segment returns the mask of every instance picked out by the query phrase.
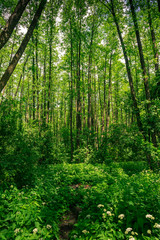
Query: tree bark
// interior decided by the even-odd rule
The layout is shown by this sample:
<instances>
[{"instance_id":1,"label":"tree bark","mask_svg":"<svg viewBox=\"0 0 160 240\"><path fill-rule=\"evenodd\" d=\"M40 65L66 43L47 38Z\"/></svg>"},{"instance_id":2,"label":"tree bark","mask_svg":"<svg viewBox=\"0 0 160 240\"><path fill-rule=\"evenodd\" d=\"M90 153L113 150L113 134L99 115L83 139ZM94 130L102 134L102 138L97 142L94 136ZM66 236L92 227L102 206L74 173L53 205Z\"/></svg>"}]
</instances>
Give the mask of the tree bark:
<instances>
[{"instance_id":1,"label":"tree bark","mask_svg":"<svg viewBox=\"0 0 160 240\"><path fill-rule=\"evenodd\" d=\"M106 73L107 59L107 51L105 55L104 70L104 79L103 83L104 87L104 91L103 95L104 101L103 113L102 120L102 135L105 131L105 123L106 109Z\"/></svg>"},{"instance_id":2,"label":"tree bark","mask_svg":"<svg viewBox=\"0 0 160 240\"><path fill-rule=\"evenodd\" d=\"M154 54L155 66L155 73L157 77L159 69L158 55L158 51L156 41L155 34L152 21L151 14L150 0L147 0L148 14L148 20L150 28L151 33L152 45Z\"/></svg>"},{"instance_id":3,"label":"tree bark","mask_svg":"<svg viewBox=\"0 0 160 240\"><path fill-rule=\"evenodd\" d=\"M110 114L110 105L112 90L112 51L111 53L109 67L109 82L108 97L108 106L106 120L106 122L107 132L109 128Z\"/></svg>"},{"instance_id":4,"label":"tree bark","mask_svg":"<svg viewBox=\"0 0 160 240\"><path fill-rule=\"evenodd\" d=\"M32 36L33 47L32 58L32 108L33 120L35 120L36 103L36 84L35 80L36 82L35 71L35 58L34 43L34 37Z\"/></svg>"},{"instance_id":5,"label":"tree bark","mask_svg":"<svg viewBox=\"0 0 160 240\"><path fill-rule=\"evenodd\" d=\"M6 44L10 37L14 29L18 23L26 7L30 0L19 0L19 1L12 15L10 16L8 21L5 26L3 30L0 34L0 49Z\"/></svg>"},{"instance_id":6,"label":"tree bark","mask_svg":"<svg viewBox=\"0 0 160 240\"><path fill-rule=\"evenodd\" d=\"M77 87L76 85L77 89L77 108L76 121L77 133L77 137L76 135L77 139L76 138L77 145L77 149L80 145L80 140L81 124L81 102L80 85L80 81L81 75L80 71L81 61L81 36L79 36L78 48L77 51L78 49L77 56ZM80 27L79 25L80 35L81 33L81 19L80 20ZM79 17L81 18L81 16Z\"/></svg>"},{"instance_id":7,"label":"tree bark","mask_svg":"<svg viewBox=\"0 0 160 240\"><path fill-rule=\"evenodd\" d=\"M70 18L70 49L71 47L70 55L71 59L70 64L70 79L71 83L70 88L70 137L71 153L71 163L73 159L73 150L74 152L73 143L73 134L72 130L73 124L73 43L72 28L72 18Z\"/></svg>"},{"instance_id":8,"label":"tree bark","mask_svg":"<svg viewBox=\"0 0 160 240\"><path fill-rule=\"evenodd\" d=\"M132 14L132 18L133 18L134 25L137 41L139 52L141 66L143 73L143 77L145 89L146 98L147 102L147 108L148 122L151 127L150 120L151 109L150 111L151 104L150 101L151 100L150 95L148 79L148 76L145 61L143 51L142 45L140 37L139 29L136 14L135 9L133 4L133 0L129 0L131 10ZM157 147L157 142L155 132L156 131L152 128L153 132L151 132L152 141L155 147ZM149 136L150 134L150 129L149 131Z\"/></svg>"},{"instance_id":9,"label":"tree bark","mask_svg":"<svg viewBox=\"0 0 160 240\"><path fill-rule=\"evenodd\" d=\"M139 51L141 67L143 72L143 77L145 89L146 98L149 102L150 100L150 94L148 80L147 72L145 62L143 51L142 45L140 37L139 29L135 10L133 3L133 0L129 0L132 16L134 24L134 25L137 41ZM149 109L149 107L150 103L147 103Z\"/></svg>"},{"instance_id":10,"label":"tree bark","mask_svg":"<svg viewBox=\"0 0 160 240\"><path fill-rule=\"evenodd\" d=\"M94 31L94 15L93 17L93 21L92 26L91 37L89 50L89 54L88 69L88 129L90 132L92 124L91 120L92 116L91 111L91 76L92 60L92 47L93 43Z\"/></svg>"},{"instance_id":11,"label":"tree bark","mask_svg":"<svg viewBox=\"0 0 160 240\"><path fill-rule=\"evenodd\" d=\"M46 3L48 1L46 0L41 0L41 2L37 11L36 12L31 24L18 50L12 60L2 77L0 81L0 92L1 92L7 83L14 70L24 51L31 37L39 19Z\"/></svg>"}]
</instances>

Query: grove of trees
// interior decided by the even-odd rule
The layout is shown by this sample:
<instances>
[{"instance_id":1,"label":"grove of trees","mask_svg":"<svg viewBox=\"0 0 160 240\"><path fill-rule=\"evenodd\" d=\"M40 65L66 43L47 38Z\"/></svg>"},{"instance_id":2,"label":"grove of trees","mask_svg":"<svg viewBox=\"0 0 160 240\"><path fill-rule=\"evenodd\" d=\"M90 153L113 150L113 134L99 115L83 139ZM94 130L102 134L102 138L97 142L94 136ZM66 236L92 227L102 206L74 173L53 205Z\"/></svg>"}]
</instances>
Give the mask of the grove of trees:
<instances>
[{"instance_id":1,"label":"grove of trees","mask_svg":"<svg viewBox=\"0 0 160 240\"><path fill-rule=\"evenodd\" d=\"M159 177L160 155L160 70L159 66L160 42L160 0L9 0L0 2L0 159L0 239L24 239L87 239L158 240L160 236L159 212L160 206L160 181Z\"/></svg>"}]
</instances>

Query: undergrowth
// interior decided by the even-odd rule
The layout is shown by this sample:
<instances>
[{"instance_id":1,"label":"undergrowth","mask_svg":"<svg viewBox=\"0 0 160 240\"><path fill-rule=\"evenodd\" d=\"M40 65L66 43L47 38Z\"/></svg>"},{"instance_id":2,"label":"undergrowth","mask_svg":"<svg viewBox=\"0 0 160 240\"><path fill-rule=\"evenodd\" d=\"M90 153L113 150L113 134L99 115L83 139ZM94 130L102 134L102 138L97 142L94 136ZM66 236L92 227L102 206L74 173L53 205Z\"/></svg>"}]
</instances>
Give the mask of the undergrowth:
<instances>
[{"instance_id":1,"label":"undergrowth","mask_svg":"<svg viewBox=\"0 0 160 240\"><path fill-rule=\"evenodd\" d=\"M137 165L137 170L134 162L128 163L116 163L108 165L95 165L82 163L80 164L69 164L49 165L44 171L44 167L39 168L35 183L35 187L25 186L20 190L12 184L9 188L1 189L0 196L0 233L1 239L19 240L26 239L59 239L59 225L62 217L71 207L78 206L81 210L78 217L78 220L70 234L70 239L102 239L108 239L112 240L121 239L143 240L151 239L156 240L160 239L160 176L152 171L148 170L146 165L142 162Z\"/></svg>"}]
</instances>

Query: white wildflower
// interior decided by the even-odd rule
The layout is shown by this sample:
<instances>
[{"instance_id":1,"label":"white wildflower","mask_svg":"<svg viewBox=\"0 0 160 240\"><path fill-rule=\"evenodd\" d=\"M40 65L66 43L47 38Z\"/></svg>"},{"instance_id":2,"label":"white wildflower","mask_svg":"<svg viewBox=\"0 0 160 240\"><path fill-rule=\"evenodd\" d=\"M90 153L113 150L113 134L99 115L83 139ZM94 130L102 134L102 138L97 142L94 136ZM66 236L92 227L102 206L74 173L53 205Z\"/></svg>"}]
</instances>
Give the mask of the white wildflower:
<instances>
[{"instance_id":1,"label":"white wildflower","mask_svg":"<svg viewBox=\"0 0 160 240\"><path fill-rule=\"evenodd\" d=\"M21 230L18 228L14 230L15 235L16 234Z\"/></svg>"},{"instance_id":2,"label":"white wildflower","mask_svg":"<svg viewBox=\"0 0 160 240\"><path fill-rule=\"evenodd\" d=\"M82 233L86 234L90 232L86 230L84 230L83 229Z\"/></svg>"},{"instance_id":3,"label":"white wildflower","mask_svg":"<svg viewBox=\"0 0 160 240\"><path fill-rule=\"evenodd\" d=\"M132 235L131 237L130 235L129 240L135 240L135 239Z\"/></svg>"},{"instance_id":4,"label":"white wildflower","mask_svg":"<svg viewBox=\"0 0 160 240\"><path fill-rule=\"evenodd\" d=\"M107 213L107 215L111 216L112 215L110 211L105 212Z\"/></svg>"},{"instance_id":5,"label":"white wildflower","mask_svg":"<svg viewBox=\"0 0 160 240\"><path fill-rule=\"evenodd\" d=\"M100 208L105 206L101 204L100 204L96 207Z\"/></svg>"},{"instance_id":6,"label":"white wildflower","mask_svg":"<svg viewBox=\"0 0 160 240\"><path fill-rule=\"evenodd\" d=\"M147 233L150 234L151 234L151 230L147 230Z\"/></svg>"},{"instance_id":7,"label":"white wildflower","mask_svg":"<svg viewBox=\"0 0 160 240\"><path fill-rule=\"evenodd\" d=\"M128 234L131 230L132 232L132 228L127 228L125 232L125 234Z\"/></svg>"},{"instance_id":8,"label":"white wildflower","mask_svg":"<svg viewBox=\"0 0 160 240\"><path fill-rule=\"evenodd\" d=\"M33 233L35 233L35 235L38 231L38 229L36 227L34 230L33 228Z\"/></svg>"},{"instance_id":9,"label":"white wildflower","mask_svg":"<svg viewBox=\"0 0 160 240\"><path fill-rule=\"evenodd\" d=\"M118 217L120 219L122 219L126 216L124 214L120 214Z\"/></svg>"},{"instance_id":10,"label":"white wildflower","mask_svg":"<svg viewBox=\"0 0 160 240\"><path fill-rule=\"evenodd\" d=\"M52 226L48 224L46 227L47 229L51 229L52 227Z\"/></svg>"},{"instance_id":11,"label":"white wildflower","mask_svg":"<svg viewBox=\"0 0 160 240\"><path fill-rule=\"evenodd\" d=\"M156 223L154 223L156 224L152 227L160 229L160 224Z\"/></svg>"},{"instance_id":12,"label":"white wildflower","mask_svg":"<svg viewBox=\"0 0 160 240\"><path fill-rule=\"evenodd\" d=\"M147 218L152 220L156 219L150 214L147 214L146 217Z\"/></svg>"}]
</instances>

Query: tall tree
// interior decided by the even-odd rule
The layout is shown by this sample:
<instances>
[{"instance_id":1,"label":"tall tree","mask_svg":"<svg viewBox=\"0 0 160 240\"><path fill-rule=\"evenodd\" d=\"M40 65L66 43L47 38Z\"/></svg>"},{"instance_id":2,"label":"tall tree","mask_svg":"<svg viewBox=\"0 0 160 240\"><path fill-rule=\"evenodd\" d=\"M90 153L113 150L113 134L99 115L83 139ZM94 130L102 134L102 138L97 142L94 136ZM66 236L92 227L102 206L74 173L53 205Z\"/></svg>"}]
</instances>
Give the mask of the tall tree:
<instances>
[{"instance_id":1,"label":"tall tree","mask_svg":"<svg viewBox=\"0 0 160 240\"><path fill-rule=\"evenodd\" d=\"M19 21L26 7L30 0L19 0L17 5L14 11L10 17L4 28L0 34L0 49L6 44L10 37L12 33Z\"/></svg>"},{"instance_id":2,"label":"tall tree","mask_svg":"<svg viewBox=\"0 0 160 240\"><path fill-rule=\"evenodd\" d=\"M38 9L37 10L29 28L18 50L14 56L12 60L2 77L0 81L0 92L1 92L7 83L14 70L20 59L31 37L39 19L46 3L48 1L46 0L41 0L41 2Z\"/></svg>"},{"instance_id":3,"label":"tall tree","mask_svg":"<svg viewBox=\"0 0 160 240\"><path fill-rule=\"evenodd\" d=\"M82 8L80 0L78 0L77 4L78 20L78 34L77 51L77 80L76 84L77 98L77 104L76 121L76 126L77 130L76 143L78 148L80 146L80 142L81 124L81 89L80 85L81 79L81 45L82 41L81 36L81 32L82 18L82 14L81 12Z\"/></svg>"},{"instance_id":4,"label":"tall tree","mask_svg":"<svg viewBox=\"0 0 160 240\"><path fill-rule=\"evenodd\" d=\"M137 41L139 52L141 66L143 75L143 79L145 88L145 92L147 103L147 108L148 120L148 124L151 125L150 120L150 116L151 112L150 107L151 109L151 105L150 100L151 102L150 93L148 79L148 75L146 67L145 59L144 57L142 45L140 35L138 23L135 8L133 2L133 0L129 0L132 16L134 24L135 31L136 35ZM151 133L151 135L153 143L157 148L157 142L156 138L155 131L153 128L150 134L150 128L149 131L149 137Z\"/></svg>"},{"instance_id":5,"label":"tall tree","mask_svg":"<svg viewBox=\"0 0 160 240\"><path fill-rule=\"evenodd\" d=\"M137 100L133 84L133 80L132 76L129 62L127 53L126 48L122 35L119 25L118 19L116 15L115 8L114 0L111 0L111 5L109 6L103 3L109 10L112 14L113 15L113 19L115 23L117 30L121 45L122 48L125 61L126 68L129 82L131 94L134 106L135 114L136 114L137 124L140 131L143 135L145 139L146 138L143 131L142 120L141 122L140 111L137 102Z\"/></svg>"}]
</instances>

